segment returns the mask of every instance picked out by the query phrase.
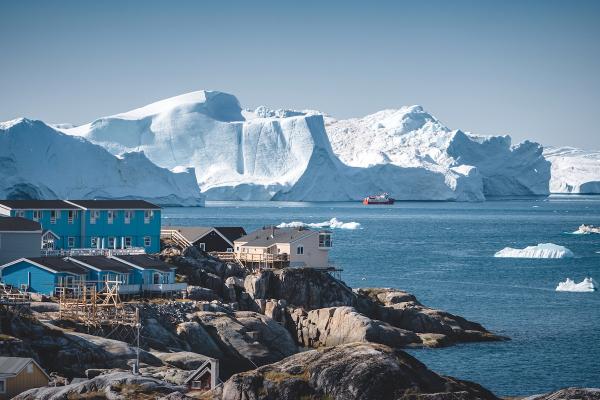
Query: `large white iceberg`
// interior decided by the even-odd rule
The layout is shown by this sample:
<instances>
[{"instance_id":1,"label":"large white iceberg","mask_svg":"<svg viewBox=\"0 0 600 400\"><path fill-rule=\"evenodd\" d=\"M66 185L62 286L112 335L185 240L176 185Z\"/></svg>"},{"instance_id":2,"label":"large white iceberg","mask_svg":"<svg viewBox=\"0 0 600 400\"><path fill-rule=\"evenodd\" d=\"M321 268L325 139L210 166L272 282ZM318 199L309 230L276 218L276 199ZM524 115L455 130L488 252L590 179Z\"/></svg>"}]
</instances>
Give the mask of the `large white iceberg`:
<instances>
[{"instance_id":1,"label":"large white iceberg","mask_svg":"<svg viewBox=\"0 0 600 400\"><path fill-rule=\"evenodd\" d=\"M561 147L559 148L548 148L544 150L544 155L552 164L551 171L550 190L552 193L595 194L600 194L600 151L587 151L570 147Z\"/></svg>"},{"instance_id":2,"label":"large white iceberg","mask_svg":"<svg viewBox=\"0 0 600 400\"><path fill-rule=\"evenodd\" d=\"M64 134L39 121L20 119L0 123L0 198L16 199L23 198L43 199L112 198L124 199L133 198L145 199L161 205L203 205L204 200L196 184L193 170L176 173L156 166L142 153L127 153L118 158L103 148L84 139Z\"/></svg>"},{"instance_id":3,"label":"large white iceberg","mask_svg":"<svg viewBox=\"0 0 600 400\"><path fill-rule=\"evenodd\" d=\"M211 91L198 91L160 101L132 111L98 119L89 124L62 130L68 134L82 136L116 154L141 150L157 165L171 169L194 166L198 183L209 199L246 200L286 200L309 201L358 200L370 194L384 192L399 200L436 200L479 201L490 195L547 194L549 164L541 157L541 147L531 142L511 147L509 137L480 138L457 131L450 131L419 108L406 108L392 116L381 115L375 128L358 120L336 121L315 111L275 110L259 107L253 111L243 110L234 95ZM366 154L358 154L361 148L369 149Z\"/></svg>"},{"instance_id":4,"label":"large white iceberg","mask_svg":"<svg viewBox=\"0 0 600 400\"><path fill-rule=\"evenodd\" d=\"M533 246L529 246L522 249L507 247L495 253L494 257L515 258L563 258L574 257L573 251L565 247L551 243L544 243Z\"/></svg>"},{"instance_id":5,"label":"large white iceberg","mask_svg":"<svg viewBox=\"0 0 600 400\"><path fill-rule=\"evenodd\" d=\"M598 284L590 277L586 277L582 282L576 283L568 277L564 282L559 282L556 288L556 291L575 292L595 292L598 288Z\"/></svg>"},{"instance_id":6,"label":"large white iceberg","mask_svg":"<svg viewBox=\"0 0 600 400\"><path fill-rule=\"evenodd\" d=\"M456 198L467 197L472 199L487 196L548 195L548 183L550 176L550 164L543 158L541 145L527 141L512 146L510 136L496 136L484 137L450 129L420 106L411 106L385 110L364 117L344 120L327 119L327 131L334 151L344 163L357 167L384 165L421 169L444 175L447 186L454 189Z\"/></svg>"}]
</instances>

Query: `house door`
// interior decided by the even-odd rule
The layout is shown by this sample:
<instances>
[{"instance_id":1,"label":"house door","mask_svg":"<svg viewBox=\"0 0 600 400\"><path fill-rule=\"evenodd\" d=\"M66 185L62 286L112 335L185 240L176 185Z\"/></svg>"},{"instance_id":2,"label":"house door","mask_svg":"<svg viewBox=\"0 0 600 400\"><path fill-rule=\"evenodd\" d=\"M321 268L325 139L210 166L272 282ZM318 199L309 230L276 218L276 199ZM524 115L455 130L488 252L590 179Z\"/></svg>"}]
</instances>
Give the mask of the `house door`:
<instances>
[{"instance_id":1,"label":"house door","mask_svg":"<svg viewBox=\"0 0 600 400\"><path fill-rule=\"evenodd\" d=\"M153 284L160 284L161 282L161 274L157 273L156 273L154 274L153 275Z\"/></svg>"}]
</instances>

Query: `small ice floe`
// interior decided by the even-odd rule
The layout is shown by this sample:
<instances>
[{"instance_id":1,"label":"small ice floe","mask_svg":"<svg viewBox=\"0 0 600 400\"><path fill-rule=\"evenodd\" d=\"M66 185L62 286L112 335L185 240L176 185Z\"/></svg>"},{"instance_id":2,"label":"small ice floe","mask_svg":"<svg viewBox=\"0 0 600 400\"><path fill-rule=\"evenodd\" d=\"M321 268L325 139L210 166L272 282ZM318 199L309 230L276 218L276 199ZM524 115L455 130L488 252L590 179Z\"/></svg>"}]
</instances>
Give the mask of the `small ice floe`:
<instances>
[{"instance_id":1,"label":"small ice floe","mask_svg":"<svg viewBox=\"0 0 600 400\"><path fill-rule=\"evenodd\" d=\"M596 234L600 234L600 227L589 225L582 224L576 231L572 232L572 234L590 234L594 233Z\"/></svg>"},{"instance_id":2,"label":"small ice floe","mask_svg":"<svg viewBox=\"0 0 600 400\"><path fill-rule=\"evenodd\" d=\"M594 281L591 277L586 277L582 282L576 283L568 277L564 282L559 282L558 286L556 287L556 291L573 292L595 292L598 288L598 283Z\"/></svg>"},{"instance_id":3,"label":"small ice floe","mask_svg":"<svg viewBox=\"0 0 600 400\"><path fill-rule=\"evenodd\" d=\"M529 246L522 249L507 247L495 253L494 257L515 258L563 258L574 257L573 251L565 247L551 243L543 243L536 246Z\"/></svg>"},{"instance_id":4,"label":"small ice floe","mask_svg":"<svg viewBox=\"0 0 600 400\"><path fill-rule=\"evenodd\" d=\"M353 230L360 228L361 224L357 222L343 222L338 220L334 217L327 221L316 223L307 223L299 221L294 221L287 223L283 222L276 227L281 228L298 228L300 227L317 228L344 229Z\"/></svg>"}]
</instances>

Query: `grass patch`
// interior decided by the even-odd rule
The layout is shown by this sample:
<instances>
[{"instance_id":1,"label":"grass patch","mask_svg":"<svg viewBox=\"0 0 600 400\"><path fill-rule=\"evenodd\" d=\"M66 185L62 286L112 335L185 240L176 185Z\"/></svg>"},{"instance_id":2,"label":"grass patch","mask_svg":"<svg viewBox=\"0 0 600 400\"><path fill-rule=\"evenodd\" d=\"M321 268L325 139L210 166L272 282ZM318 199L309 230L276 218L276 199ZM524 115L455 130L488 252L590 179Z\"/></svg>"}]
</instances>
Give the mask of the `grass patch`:
<instances>
[{"instance_id":1,"label":"grass patch","mask_svg":"<svg viewBox=\"0 0 600 400\"><path fill-rule=\"evenodd\" d=\"M277 382L277 383L292 379L299 379L308 382L309 378L309 374L308 370L304 370L298 374L291 374L286 372L272 371L267 371L264 375L264 379L268 380L272 382Z\"/></svg>"}]
</instances>

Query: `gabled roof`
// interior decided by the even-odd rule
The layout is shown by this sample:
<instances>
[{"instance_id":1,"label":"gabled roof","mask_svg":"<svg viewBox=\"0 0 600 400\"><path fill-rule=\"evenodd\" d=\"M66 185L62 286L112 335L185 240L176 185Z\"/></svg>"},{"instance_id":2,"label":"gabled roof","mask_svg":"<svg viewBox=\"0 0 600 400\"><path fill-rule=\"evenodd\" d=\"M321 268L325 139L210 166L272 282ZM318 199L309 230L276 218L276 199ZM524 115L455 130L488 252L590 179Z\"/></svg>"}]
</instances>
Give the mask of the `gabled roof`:
<instances>
[{"instance_id":1,"label":"gabled roof","mask_svg":"<svg viewBox=\"0 0 600 400\"><path fill-rule=\"evenodd\" d=\"M39 266L52 272L65 272L79 275L83 275L87 273L87 270L80 265L66 258L56 256L54 257L29 257L24 259L25 261L29 261Z\"/></svg>"},{"instance_id":2,"label":"gabled roof","mask_svg":"<svg viewBox=\"0 0 600 400\"><path fill-rule=\"evenodd\" d=\"M0 376L5 375L11 376L15 376L19 374L28 364L33 363L41 370L48 379L50 379L46 372L44 371L34 359L30 358L12 357L8 357L0 356Z\"/></svg>"},{"instance_id":3,"label":"gabled roof","mask_svg":"<svg viewBox=\"0 0 600 400\"><path fill-rule=\"evenodd\" d=\"M104 210L108 209L129 210L138 210L142 209L147 210L159 210L160 207L144 200L66 200L70 203L78 206L84 209L100 209Z\"/></svg>"},{"instance_id":4,"label":"gabled roof","mask_svg":"<svg viewBox=\"0 0 600 400\"><path fill-rule=\"evenodd\" d=\"M113 258L109 258L104 256L73 256L68 258L75 260L73 261L78 262L85 264L84 267L88 266L95 270L102 271L110 271L120 273L128 273L131 271L132 267L128 265Z\"/></svg>"},{"instance_id":5,"label":"gabled roof","mask_svg":"<svg viewBox=\"0 0 600 400\"><path fill-rule=\"evenodd\" d=\"M17 217L0 217L0 232L41 232L41 226L38 222L23 218Z\"/></svg>"},{"instance_id":6,"label":"gabled roof","mask_svg":"<svg viewBox=\"0 0 600 400\"><path fill-rule=\"evenodd\" d=\"M69 209L79 209L79 207L62 200L0 200L0 207L7 209L44 209L48 210Z\"/></svg>"},{"instance_id":7,"label":"gabled roof","mask_svg":"<svg viewBox=\"0 0 600 400\"><path fill-rule=\"evenodd\" d=\"M214 228L208 227L186 226L164 226L161 230L174 230L181 234L181 235L191 243L193 243L204 236Z\"/></svg>"},{"instance_id":8,"label":"gabled roof","mask_svg":"<svg viewBox=\"0 0 600 400\"><path fill-rule=\"evenodd\" d=\"M165 272L169 272L176 267L161 260L157 258L143 254L138 255L124 255L112 256L112 258L126 262L128 264L141 269L152 269Z\"/></svg>"},{"instance_id":9,"label":"gabled roof","mask_svg":"<svg viewBox=\"0 0 600 400\"><path fill-rule=\"evenodd\" d=\"M244 228L240 227L210 227L188 226L164 226L161 230L175 230L191 243L194 243L201 239L213 231L214 231L233 246L233 242L246 234Z\"/></svg>"},{"instance_id":10,"label":"gabled roof","mask_svg":"<svg viewBox=\"0 0 600 400\"><path fill-rule=\"evenodd\" d=\"M290 243L313 234L316 232L303 228L286 228L264 227L254 231L236 240L236 242L247 242L242 246L253 247L268 247L278 243Z\"/></svg>"},{"instance_id":11,"label":"gabled roof","mask_svg":"<svg viewBox=\"0 0 600 400\"><path fill-rule=\"evenodd\" d=\"M198 377L202 373L209 371L212 373L213 364L216 370L215 372L217 375L219 366L218 364L218 360L211 358L207 357L205 361L195 370L190 373L188 377L184 382L184 384L188 384Z\"/></svg>"},{"instance_id":12,"label":"gabled roof","mask_svg":"<svg viewBox=\"0 0 600 400\"><path fill-rule=\"evenodd\" d=\"M232 243L247 234L243 227L216 227L214 228L218 231Z\"/></svg>"}]
</instances>

